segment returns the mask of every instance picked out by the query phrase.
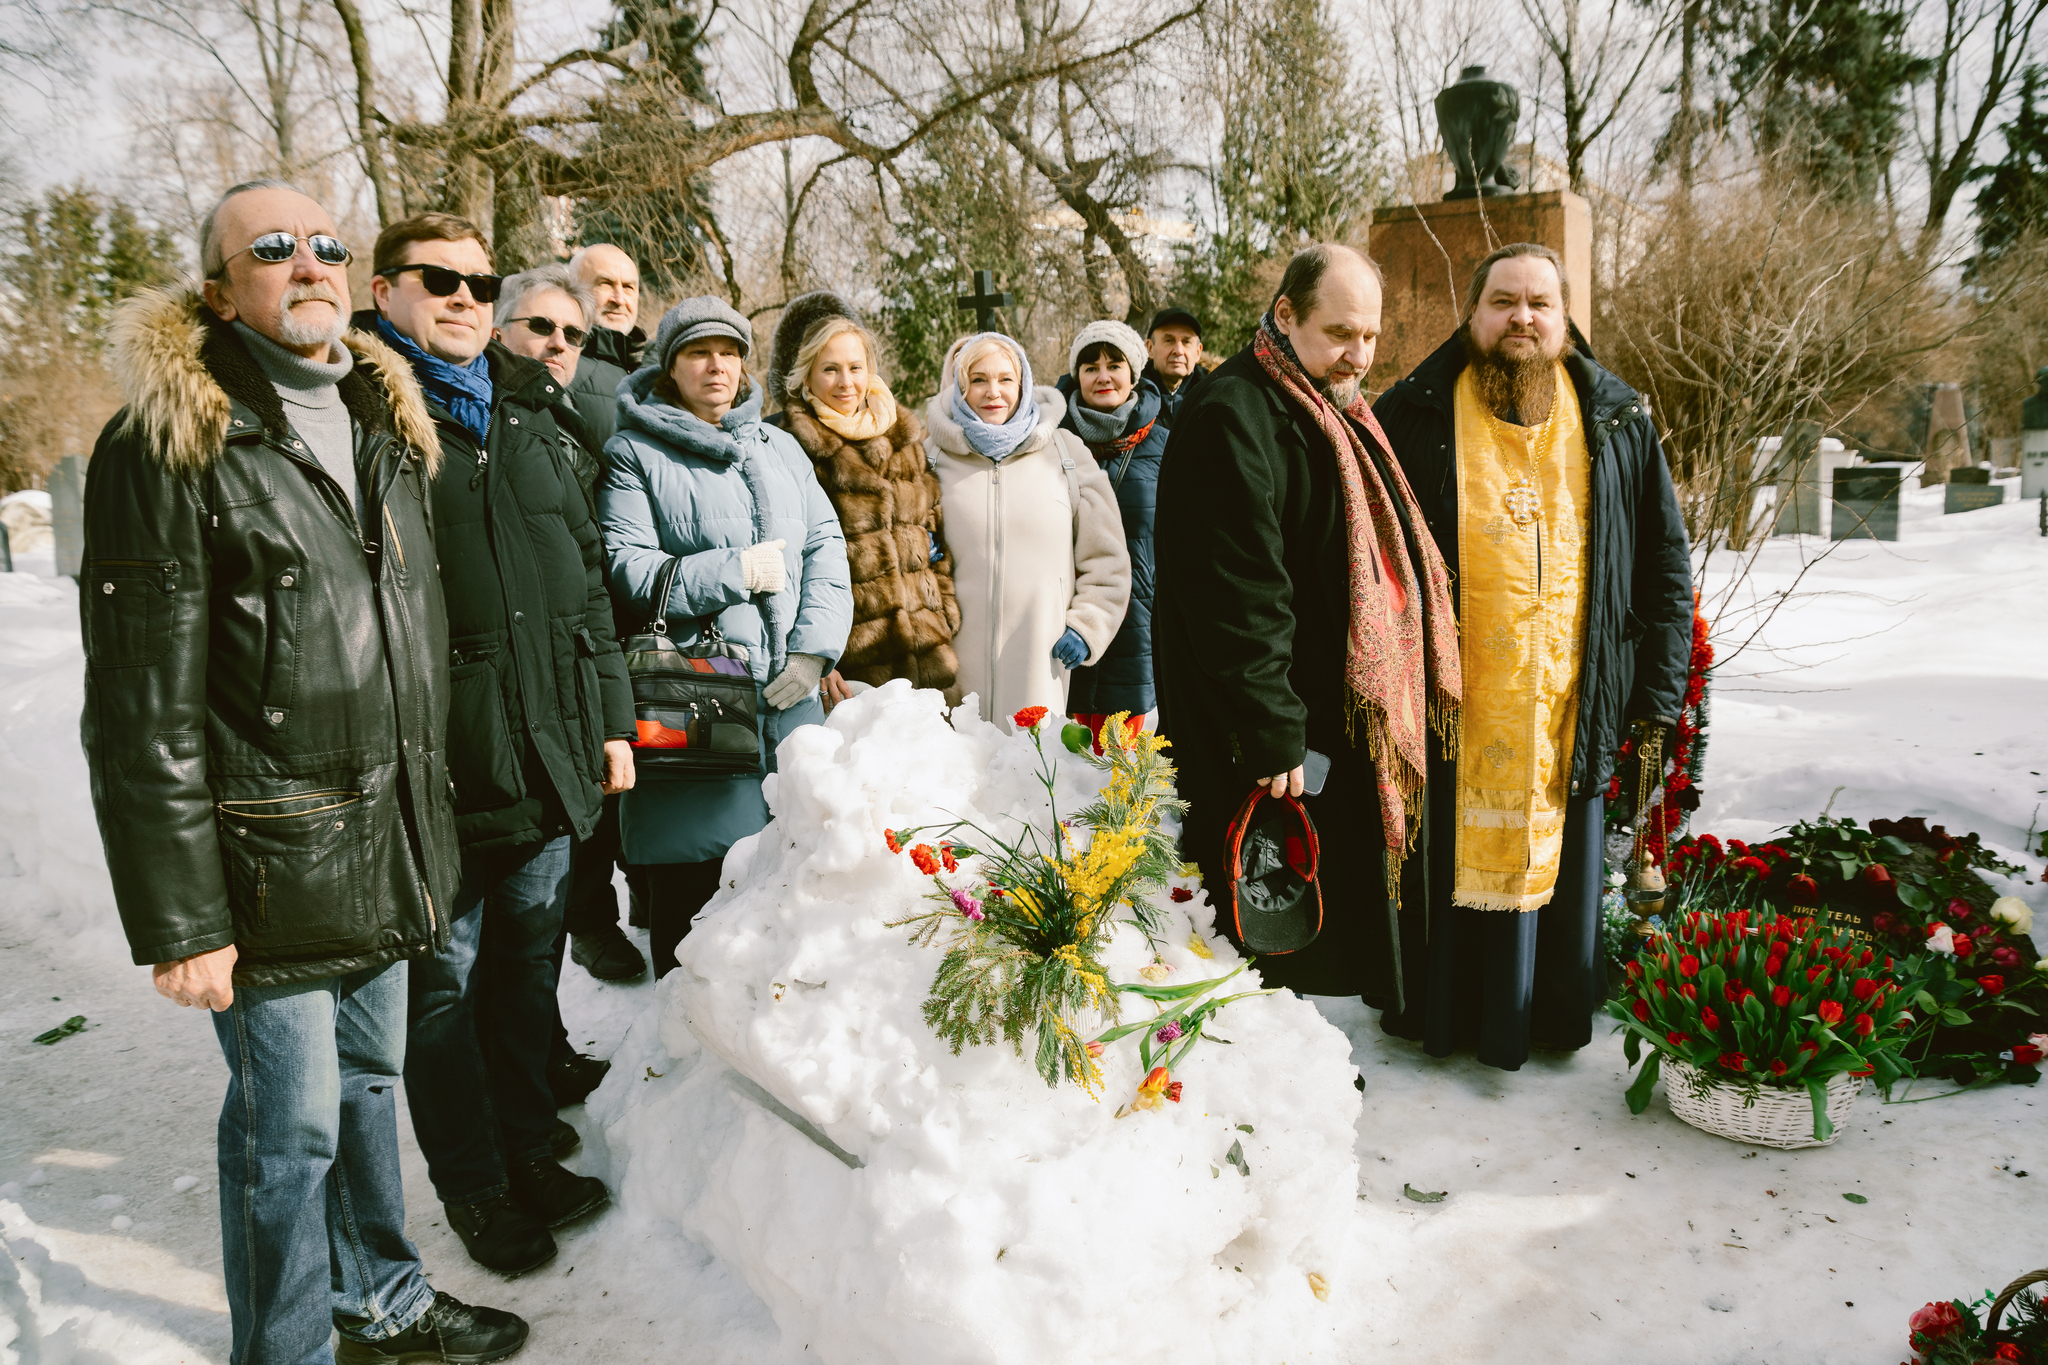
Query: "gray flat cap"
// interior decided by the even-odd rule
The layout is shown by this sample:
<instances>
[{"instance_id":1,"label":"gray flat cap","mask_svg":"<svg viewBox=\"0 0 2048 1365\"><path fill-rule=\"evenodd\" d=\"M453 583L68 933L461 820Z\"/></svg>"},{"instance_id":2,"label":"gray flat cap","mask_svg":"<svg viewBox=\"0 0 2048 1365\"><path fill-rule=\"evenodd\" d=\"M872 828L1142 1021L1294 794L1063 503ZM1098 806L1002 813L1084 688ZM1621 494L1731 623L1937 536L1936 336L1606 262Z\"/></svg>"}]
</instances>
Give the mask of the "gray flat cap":
<instances>
[{"instance_id":1,"label":"gray flat cap","mask_svg":"<svg viewBox=\"0 0 2048 1365\"><path fill-rule=\"evenodd\" d=\"M662 317L656 334L653 353L661 371L666 374L671 368L675 354L688 341L707 336L724 336L735 340L743 359L748 355L753 341L751 324L745 316L716 296L705 295L686 299L674 305Z\"/></svg>"}]
</instances>

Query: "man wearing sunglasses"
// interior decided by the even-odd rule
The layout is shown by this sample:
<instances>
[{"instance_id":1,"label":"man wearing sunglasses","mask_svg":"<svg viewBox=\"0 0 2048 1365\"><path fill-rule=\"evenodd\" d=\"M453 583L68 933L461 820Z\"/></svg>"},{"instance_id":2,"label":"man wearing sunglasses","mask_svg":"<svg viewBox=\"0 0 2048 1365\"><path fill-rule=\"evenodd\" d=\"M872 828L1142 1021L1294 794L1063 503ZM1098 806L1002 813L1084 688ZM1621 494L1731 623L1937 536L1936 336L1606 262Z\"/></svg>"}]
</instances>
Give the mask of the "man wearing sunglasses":
<instances>
[{"instance_id":1,"label":"man wearing sunglasses","mask_svg":"<svg viewBox=\"0 0 2048 1365\"><path fill-rule=\"evenodd\" d=\"M604 794L632 785L633 705L603 580L598 528L562 446L576 420L557 371L492 339L491 305L502 291L482 232L464 218L430 212L386 226L374 247L371 326L412 364L439 434L444 460L432 490L439 572L447 603L452 665L448 760L463 867L447 946L414 965L405 1078L415 1133L451 1225L479 1264L509 1275L531 1270L556 1254L551 1229L593 1212L609 1199L602 1181L568 1172L553 1141L557 1124L546 1068L556 1016L557 942L569 879L572 841L592 834Z\"/></svg>"},{"instance_id":2,"label":"man wearing sunglasses","mask_svg":"<svg viewBox=\"0 0 2048 1365\"><path fill-rule=\"evenodd\" d=\"M228 189L201 224L202 283L144 292L123 305L112 335L126 406L104 430L89 466L81 603L87 664L82 731L115 900L134 954L168 1000L209 1011L230 1072L217 1138L224 1269L235 1362L497 1361L520 1349L528 1329L517 1317L435 1293L406 1234L394 1091L406 1046L408 960L444 942L460 867L443 763L449 644L426 500L440 445L410 367L376 336L348 329L347 252L323 207L285 182L261 179Z\"/></svg>"}]
</instances>

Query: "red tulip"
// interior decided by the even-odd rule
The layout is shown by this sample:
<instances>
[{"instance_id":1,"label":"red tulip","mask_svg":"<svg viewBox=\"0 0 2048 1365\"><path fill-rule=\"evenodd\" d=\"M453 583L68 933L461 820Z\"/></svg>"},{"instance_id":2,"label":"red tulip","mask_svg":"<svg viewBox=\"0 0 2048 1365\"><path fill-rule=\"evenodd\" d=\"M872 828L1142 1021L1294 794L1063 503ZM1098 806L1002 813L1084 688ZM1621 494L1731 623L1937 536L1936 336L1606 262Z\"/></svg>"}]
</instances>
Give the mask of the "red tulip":
<instances>
[{"instance_id":1,"label":"red tulip","mask_svg":"<svg viewBox=\"0 0 2048 1365\"><path fill-rule=\"evenodd\" d=\"M1697 1001L1697 988L1691 982L1684 982L1679 988L1680 994L1689 1001Z\"/></svg>"},{"instance_id":2,"label":"red tulip","mask_svg":"<svg viewBox=\"0 0 2048 1365\"><path fill-rule=\"evenodd\" d=\"M1786 1063L1781 1060L1773 1060L1769 1065L1769 1069L1772 1076L1781 1077L1786 1074L1789 1069Z\"/></svg>"},{"instance_id":3,"label":"red tulip","mask_svg":"<svg viewBox=\"0 0 2048 1365\"><path fill-rule=\"evenodd\" d=\"M1679 972L1682 977L1690 978L1696 976L1700 966L1698 958L1690 954L1684 954L1679 961Z\"/></svg>"},{"instance_id":4,"label":"red tulip","mask_svg":"<svg viewBox=\"0 0 2048 1365\"><path fill-rule=\"evenodd\" d=\"M1632 1012L1640 1022L1649 1023L1651 1016L1651 1010L1646 1000L1639 997L1633 1001Z\"/></svg>"},{"instance_id":5,"label":"red tulip","mask_svg":"<svg viewBox=\"0 0 2048 1365\"><path fill-rule=\"evenodd\" d=\"M1672 1031L1667 1033L1667 1040L1673 1047L1680 1047L1692 1040L1690 1036L1682 1032ZM2035 1052L2035 1060L2039 1060L2039 1049L2029 1049ZM2015 1053L2017 1059L2018 1048Z\"/></svg>"},{"instance_id":6,"label":"red tulip","mask_svg":"<svg viewBox=\"0 0 2048 1365\"><path fill-rule=\"evenodd\" d=\"M1858 1013L1854 1019L1854 1030L1859 1037L1867 1037L1873 1032L1875 1027L1873 1017L1866 1013Z\"/></svg>"},{"instance_id":7,"label":"red tulip","mask_svg":"<svg viewBox=\"0 0 2048 1365\"><path fill-rule=\"evenodd\" d=\"M1869 978L1859 978L1852 988L1852 993L1858 1001L1867 1001L1879 990L1879 985L1876 980Z\"/></svg>"},{"instance_id":8,"label":"red tulip","mask_svg":"<svg viewBox=\"0 0 2048 1365\"><path fill-rule=\"evenodd\" d=\"M1844 1016L1844 1009L1840 1003L1830 1000L1824 1000L1819 1003L1816 1010L1817 1015L1822 1023L1831 1027L1841 1022Z\"/></svg>"},{"instance_id":9,"label":"red tulip","mask_svg":"<svg viewBox=\"0 0 2048 1365\"><path fill-rule=\"evenodd\" d=\"M1701 1008L1702 1023L1709 1032L1716 1032L1721 1026L1721 1021L1713 1009L1709 1005Z\"/></svg>"},{"instance_id":10,"label":"red tulip","mask_svg":"<svg viewBox=\"0 0 2048 1365\"><path fill-rule=\"evenodd\" d=\"M1723 1053L1719 1059L1719 1064L1726 1070L1737 1072L1745 1071L1749 1065L1746 1055L1738 1052Z\"/></svg>"},{"instance_id":11,"label":"red tulip","mask_svg":"<svg viewBox=\"0 0 2048 1365\"><path fill-rule=\"evenodd\" d=\"M1789 1006L1793 998L1793 994L1790 988L1782 984L1774 988L1772 995L1773 1003L1780 1008Z\"/></svg>"}]
</instances>

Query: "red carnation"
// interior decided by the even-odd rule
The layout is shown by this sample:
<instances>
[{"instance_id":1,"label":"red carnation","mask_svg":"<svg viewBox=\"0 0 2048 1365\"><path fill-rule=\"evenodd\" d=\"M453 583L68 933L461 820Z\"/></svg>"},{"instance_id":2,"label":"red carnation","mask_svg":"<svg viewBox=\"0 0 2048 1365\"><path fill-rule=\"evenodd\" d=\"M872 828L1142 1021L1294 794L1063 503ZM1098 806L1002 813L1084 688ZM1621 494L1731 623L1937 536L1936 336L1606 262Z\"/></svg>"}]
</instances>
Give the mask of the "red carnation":
<instances>
[{"instance_id":1,"label":"red carnation","mask_svg":"<svg viewBox=\"0 0 2048 1365\"><path fill-rule=\"evenodd\" d=\"M1174 1081L1169 1083L1166 1089L1166 1097L1173 1103L1181 1103L1183 1082Z\"/></svg>"},{"instance_id":2,"label":"red carnation","mask_svg":"<svg viewBox=\"0 0 2048 1365\"><path fill-rule=\"evenodd\" d=\"M1978 983L1987 995L1996 995L2001 994L2005 987L2005 980L2001 975L1991 974L1978 978Z\"/></svg>"},{"instance_id":3,"label":"red carnation","mask_svg":"<svg viewBox=\"0 0 2048 1365\"><path fill-rule=\"evenodd\" d=\"M1737 1072L1745 1071L1749 1065L1745 1054L1737 1052L1722 1053L1718 1063L1726 1070Z\"/></svg>"},{"instance_id":4,"label":"red carnation","mask_svg":"<svg viewBox=\"0 0 2048 1365\"><path fill-rule=\"evenodd\" d=\"M1632 1012L1640 1022L1649 1023L1651 1016L1651 1011L1647 1001L1639 997L1632 1002Z\"/></svg>"},{"instance_id":5,"label":"red carnation","mask_svg":"<svg viewBox=\"0 0 2048 1365\"><path fill-rule=\"evenodd\" d=\"M2023 1349L2015 1343L2010 1341L2000 1343L1994 1353L1993 1360L2001 1362L2023 1362L2026 1358Z\"/></svg>"},{"instance_id":6,"label":"red carnation","mask_svg":"<svg viewBox=\"0 0 2048 1365\"><path fill-rule=\"evenodd\" d=\"M1713 1009L1709 1006L1703 1006L1701 1010L1702 1023L1709 1032L1716 1032L1721 1026L1721 1021Z\"/></svg>"},{"instance_id":7,"label":"red carnation","mask_svg":"<svg viewBox=\"0 0 2048 1365\"><path fill-rule=\"evenodd\" d=\"M1768 864L1762 859L1753 855L1741 857L1735 860L1732 866L1736 870L1749 872L1759 876L1767 876L1770 870Z\"/></svg>"},{"instance_id":8,"label":"red carnation","mask_svg":"<svg viewBox=\"0 0 2048 1365\"><path fill-rule=\"evenodd\" d=\"M1193 900L1193 891L1185 887L1173 887L1170 892L1170 899L1176 903L1184 903Z\"/></svg>"},{"instance_id":9,"label":"red carnation","mask_svg":"<svg viewBox=\"0 0 2048 1365\"><path fill-rule=\"evenodd\" d=\"M942 863L946 871L951 872L958 871L958 862L949 844L941 844L940 849L940 855Z\"/></svg>"},{"instance_id":10,"label":"red carnation","mask_svg":"<svg viewBox=\"0 0 2048 1365\"><path fill-rule=\"evenodd\" d=\"M1048 713L1049 708L1042 706L1033 706L1021 709L1013 715L1013 721L1018 729L1030 729L1036 726Z\"/></svg>"},{"instance_id":11,"label":"red carnation","mask_svg":"<svg viewBox=\"0 0 2048 1365\"><path fill-rule=\"evenodd\" d=\"M935 850L929 844L920 844L911 849L911 859L919 870L928 875L936 875L939 865Z\"/></svg>"},{"instance_id":12,"label":"red carnation","mask_svg":"<svg viewBox=\"0 0 2048 1365\"><path fill-rule=\"evenodd\" d=\"M1872 1016L1866 1013L1858 1013L1854 1019L1854 1030L1858 1037L1868 1037L1874 1030L1875 1024Z\"/></svg>"},{"instance_id":13,"label":"red carnation","mask_svg":"<svg viewBox=\"0 0 2048 1365\"><path fill-rule=\"evenodd\" d=\"M886 844L892 854L902 852L902 847L892 829L885 829L884 833Z\"/></svg>"},{"instance_id":14,"label":"red carnation","mask_svg":"<svg viewBox=\"0 0 2048 1365\"><path fill-rule=\"evenodd\" d=\"M1793 993L1789 987L1784 985L1779 985L1773 989L1772 995L1773 1003L1780 1008L1789 1006L1793 998Z\"/></svg>"},{"instance_id":15,"label":"red carnation","mask_svg":"<svg viewBox=\"0 0 2048 1365\"><path fill-rule=\"evenodd\" d=\"M1817 1015L1822 1023L1831 1027L1841 1022L1844 1016L1843 1006L1838 1002L1830 1000L1824 1000L1819 1003L1816 1010Z\"/></svg>"}]
</instances>

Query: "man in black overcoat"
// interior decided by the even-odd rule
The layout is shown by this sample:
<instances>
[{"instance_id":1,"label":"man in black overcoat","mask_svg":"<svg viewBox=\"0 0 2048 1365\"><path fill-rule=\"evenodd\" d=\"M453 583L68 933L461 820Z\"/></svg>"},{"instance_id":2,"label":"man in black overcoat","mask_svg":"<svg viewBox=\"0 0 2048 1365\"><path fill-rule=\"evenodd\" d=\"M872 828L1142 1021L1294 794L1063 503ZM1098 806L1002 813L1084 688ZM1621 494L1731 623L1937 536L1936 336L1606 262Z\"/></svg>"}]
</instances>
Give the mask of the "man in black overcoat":
<instances>
[{"instance_id":1,"label":"man in black overcoat","mask_svg":"<svg viewBox=\"0 0 2048 1365\"><path fill-rule=\"evenodd\" d=\"M1524 242L1499 249L1477 267L1454 336L1374 405L1446 563L1460 573L1458 603L1465 630L1463 741L1469 762L1462 779L1455 759L1437 750L1429 767L1427 895L1403 904L1407 1009L1389 1011L1381 1021L1390 1033L1423 1040L1433 1056L1472 1046L1482 1062L1513 1071L1526 1060L1530 1043L1569 1051L1590 1042L1593 1013L1606 996L1599 907L1604 879L1604 796L1628 725L1643 734L1674 731L1687 680L1693 610L1688 538L1647 402L1595 360L1569 323L1568 283L1552 250ZM1519 535L1541 539L1535 585L1559 571L1564 549L1585 565L1575 659L1566 639L1552 646L1576 673L1576 702L1551 713L1569 719L1539 808L1563 812L1561 840L1528 839L1533 877L1519 908L1476 893L1486 879L1458 849L1460 792L1490 740L1528 748L1527 735L1494 735L1484 665L1473 649L1510 585L1480 580L1472 562L1488 548L1474 535L1460 567L1461 522L1497 547ZM1461 465L1476 488L1474 463L1500 460L1503 449L1526 454L1541 431L1577 433L1546 445L1551 461L1577 460L1583 495L1560 496L1558 478L1467 509L1460 506ZM1468 832L1489 823L1484 810L1461 817ZM1489 619L1474 610L1473 592L1489 591Z\"/></svg>"},{"instance_id":2,"label":"man in black overcoat","mask_svg":"<svg viewBox=\"0 0 2048 1365\"><path fill-rule=\"evenodd\" d=\"M1190 804L1182 834L1183 857L1199 863L1212 903L1229 906L1225 829L1254 787L1301 796L1309 750L1330 759L1322 794L1303 797L1320 837L1324 921L1320 938L1298 951L1258 959L1265 983L1315 993L1400 1001L1398 934L1388 883L1381 799L1364 725L1348 720L1347 653L1352 573L1343 472L1329 432L1261 358L1257 340L1217 368L1186 407L1166 450L1157 501L1155 652L1163 731L1171 735L1181 794ZM1373 358L1381 318L1378 267L1350 248L1319 244L1297 254L1261 327L1267 357L1284 352L1288 367L1326 401L1330 420L1352 423L1342 458L1361 447L1400 518L1387 523L1404 543L1391 552L1419 564L1418 526L1392 457L1349 414Z\"/></svg>"}]
</instances>

